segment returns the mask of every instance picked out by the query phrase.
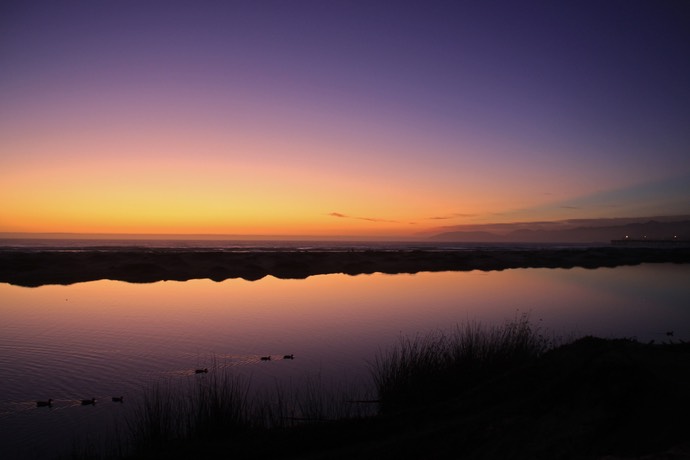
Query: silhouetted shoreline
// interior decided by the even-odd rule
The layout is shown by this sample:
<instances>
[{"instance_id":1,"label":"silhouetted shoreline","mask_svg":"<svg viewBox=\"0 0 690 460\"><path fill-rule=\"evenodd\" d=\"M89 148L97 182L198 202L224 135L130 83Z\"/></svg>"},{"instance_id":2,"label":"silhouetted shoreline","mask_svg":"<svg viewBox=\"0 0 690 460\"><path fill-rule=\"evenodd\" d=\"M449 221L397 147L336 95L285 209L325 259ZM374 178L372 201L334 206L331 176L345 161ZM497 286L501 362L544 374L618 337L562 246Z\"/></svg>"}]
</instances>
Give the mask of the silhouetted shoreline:
<instances>
[{"instance_id":1,"label":"silhouetted shoreline","mask_svg":"<svg viewBox=\"0 0 690 460\"><path fill-rule=\"evenodd\" d=\"M383 357L377 375L391 376L395 385L402 383L406 391L394 394L397 404L372 416L325 419L286 419L269 428L252 425L245 408L258 406L244 404L230 375L221 375L198 393L204 405L209 399L217 410L201 413L202 431L190 429L186 437L163 431L149 432L150 427L168 427L173 424L149 422L171 419L187 420L170 401L190 401L189 394L172 392L156 395L140 420L138 443L127 459L239 458L264 459L386 459L451 458L474 459L671 459L689 458L690 448L687 442L689 399L686 389L690 380L690 343L643 344L631 339L605 339L587 336L554 348L544 348L542 338L524 322L515 330L509 323L498 335L485 330L461 332L451 339L448 350L459 350L447 368L439 369L429 378L428 360L444 341L429 341L401 346L412 354L389 353ZM491 351L483 356L472 348L463 348L463 344L488 344ZM208 394L225 394L227 399L212 399ZM325 409L324 404L316 404L316 414ZM92 454L74 458L98 458ZM213 423L204 423L210 415Z\"/></svg>"},{"instance_id":2,"label":"silhouetted shoreline","mask_svg":"<svg viewBox=\"0 0 690 460\"><path fill-rule=\"evenodd\" d=\"M257 399L247 398L249 382L239 379L226 369L212 368L190 387L150 386L136 416L128 420L132 439L123 438L105 455L74 452L70 458L186 459L191 458L284 459L386 459L451 458L474 459L665 459L688 458L690 450L687 440L689 425L690 344L667 333L668 343L641 343L633 339L606 339L588 336L563 343L547 337L523 315L496 328L468 323L450 331L412 338L402 337L398 345L380 352L372 365L372 376L376 389L372 400L351 400L352 388L341 394L317 387L300 394L281 389L277 400L271 400L271 393L262 393ZM375 408L373 414L356 410L360 403Z\"/></svg>"},{"instance_id":3,"label":"silhouetted shoreline","mask_svg":"<svg viewBox=\"0 0 690 460\"><path fill-rule=\"evenodd\" d=\"M667 248L588 247L584 248L538 249L480 249L457 251L436 251L414 250L386 251L373 250L353 251L264 251L230 252L198 250L144 249L59 251L7 248L0 249L0 282L30 287L52 284L67 284L105 279L141 283L171 280L211 279L217 281L234 278L257 280L269 275L285 279L302 279L312 275L340 273L354 275L380 272L390 274L445 271L498 270L513 268L589 268L612 267L645 263L690 263L690 248Z\"/></svg>"}]
</instances>

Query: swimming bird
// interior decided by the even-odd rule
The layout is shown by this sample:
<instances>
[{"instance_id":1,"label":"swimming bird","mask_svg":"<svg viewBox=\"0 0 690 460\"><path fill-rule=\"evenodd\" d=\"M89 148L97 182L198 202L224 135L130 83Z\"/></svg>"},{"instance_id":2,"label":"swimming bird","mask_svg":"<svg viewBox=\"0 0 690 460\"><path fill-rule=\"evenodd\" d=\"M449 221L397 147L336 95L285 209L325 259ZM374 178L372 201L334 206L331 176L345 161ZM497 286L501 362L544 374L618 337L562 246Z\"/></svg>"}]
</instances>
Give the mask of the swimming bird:
<instances>
[{"instance_id":1,"label":"swimming bird","mask_svg":"<svg viewBox=\"0 0 690 460\"><path fill-rule=\"evenodd\" d=\"M112 397L112 401L114 402L118 402L123 403L123 396L115 397L116 396Z\"/></svg>"},{"instance_id":2,"label":"swimming bird","mask_svg":"<svg viewBox=\"0 0 690 460\"><path fill-rule=\"evenodd\" d=\"M288 355L284 355L283 358L284 359L290 359L290 360L294 359L294 355L292 354Z\"/></svg>"},{"instance_id":3,"label":"swimming bird","mask_svg":"<svg viewBox=\"0 0 690 460\"><path fill-rule=\"evenodd\" d=\"M36 404L37 407L52 407L52 399L48 399L47 401L37 401Z\"/></svg>"},{"instance_id":4,"label":"swimming bird","mask_svg":"<svg viewBox=\"0 0 690 460\"><path fill-rule=\"evenodd\" d=\"M667 333L666 331L666 336L671 337L673 337L674 333L674 331L668 331Z\"/></svg>"},{"instance_id":5,"label":"swimming bird","mask_svg":"<svg viewBox=\"0 0 690 460\"><path fill-rule=\"evenodd\" d=\"M195 370L195 374L208 373L208 369L206 368L202 369L197 369Z\"/></svg>"},{"instance_id":6,"label":"swimming bird","mask_svg":"<svg viewBox=\"0 0 690 460\"><path fill-rule=\"evenodd\" d=\"M263 361L267 361L271 360L271 357L269 356L262 356L260 359Z\"/></svg>"},{"instance_id":7,"label":"swimming bird","mask_svg":"<svg viewBox=\"0 0 690 460\"><path fill-rule=\"evenodd\" d=\"M95 405L96 401L96 399L94 398L90 399L86 399L81 401L81 405Z\"/></svg>"}]
</instances>

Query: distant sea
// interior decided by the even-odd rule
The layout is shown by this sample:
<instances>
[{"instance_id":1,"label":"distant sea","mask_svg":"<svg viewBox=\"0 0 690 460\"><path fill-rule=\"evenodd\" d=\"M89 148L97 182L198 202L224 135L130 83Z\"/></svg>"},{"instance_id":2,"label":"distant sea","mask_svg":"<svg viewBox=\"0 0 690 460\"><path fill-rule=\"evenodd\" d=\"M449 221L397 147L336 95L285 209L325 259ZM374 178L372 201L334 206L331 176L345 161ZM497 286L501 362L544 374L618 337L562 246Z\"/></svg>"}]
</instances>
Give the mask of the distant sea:
<instances>
[{"instance_id":1,"label":"distant sea","mask_svg":"<svg viewBox=\"0 0 690 460\"><path fill-rule=\"evenodd\" d=\"M0 238L0 250L43 251L135 251L158 250L182 251L257 252L293 252L316 251L323 252L366 251L461 251L484 250L523 250L596 247L609 246L609 243L498 243L415 241L386 241L300 240L242 240L222 239L216 240L200 239L112 239L4 238Z\"/></svg>"}]
</instances>

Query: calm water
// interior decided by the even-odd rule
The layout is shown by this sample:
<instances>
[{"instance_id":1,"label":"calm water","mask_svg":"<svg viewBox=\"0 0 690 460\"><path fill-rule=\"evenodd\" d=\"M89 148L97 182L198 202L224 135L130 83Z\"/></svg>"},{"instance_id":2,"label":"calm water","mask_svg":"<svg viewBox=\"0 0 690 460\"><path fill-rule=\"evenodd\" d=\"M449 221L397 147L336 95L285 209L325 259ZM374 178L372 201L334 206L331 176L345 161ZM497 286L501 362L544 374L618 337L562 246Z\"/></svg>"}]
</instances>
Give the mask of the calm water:
<instances>
[{"instance_id":1,"label":"calm water","mask_svg":"<svg viewBox=\"0 0 690 460\"><path fill-rule=\"evenodd\" d=\"M108 281L30 288L0 284L0 459L40 457L71 447L73 436L97 438L132 408L143 387L162 380L183 382L205 376L193 374L194 368L228 368L234 373L251 378L253 386L271 388L280 382L299 386L307 376L317 376L325 386L336 382L365 387L369 381L368 366L378 351L396 343L401 334L416 335L468 321L499 324L528 312L534 323L559 336L592 334L607 337L635 337L641 340L667 340L665 333L673 329L675 339L690 340L690 265L643 265L610 269L522 269L493 272L451 272L408 275L323 275L301 280L281 280L269 277L258 281L228 280L219 283L207 280L137 284ZM53 408L36 408L35 400L54 398ZM81 406L79 400L94 397L100 401L94 406ZM125 404L112 403L110 397L125 395ZM258 359L266 354L274 357L269 363ZM293 353L295 360L275 359Z\"/></svg>"}]
</instances>

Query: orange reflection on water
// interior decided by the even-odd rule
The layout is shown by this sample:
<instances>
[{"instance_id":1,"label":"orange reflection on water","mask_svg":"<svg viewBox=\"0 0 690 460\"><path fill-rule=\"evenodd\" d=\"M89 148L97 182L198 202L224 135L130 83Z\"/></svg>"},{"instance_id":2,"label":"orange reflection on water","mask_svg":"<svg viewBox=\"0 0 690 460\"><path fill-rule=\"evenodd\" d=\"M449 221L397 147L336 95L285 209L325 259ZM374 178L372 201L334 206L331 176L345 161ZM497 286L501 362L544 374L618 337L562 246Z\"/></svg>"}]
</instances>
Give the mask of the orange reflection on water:
<instances>
[{"instance_id":1,"label":"orange reflection on water","mask_svg":"<svg viewBox=\"0 0 690 460\"><path fill-rule=\"evenodd\" d=\"M131 402L148 382L169 381L188 384L212 375L217 369L231 369L234 375L248 377L256 391L275 390L275 384L301 386L308 374L327 386L358 384L364 388L371 383L369 364L379 351L397 343L400 335L414 336L439 329L447 330L469 320L495 326L528 312L535 324L562 336L590 334L608 337L636 337L642 340L667 340L665 332L673 329L676 339L690 340L690 265L644 265L611 269L522 269L488 272L421 273L413 275L323 275L301 280L282 280L270 277L253 282L237 279L215 282L208 280L138 284L110 281L30 288L0 284L0 393L6 406L35 408L35 400L52 397L63 407L86 396L108 401L112 395L124 395ZM0 423L7 427L15 427L19 418L0 407ZM62 422L67 426L73 413L65 409ZM194 368L211 368L209 374L195 375ZM36 438L33 426L26 433L27 440ZM100 404L95 410L114 409L114 405ZM275 358L267 363L258 358L266 354ZM280 360L284 354L294 354L295 360Z\"/></svg>"},{"instance_id":2,"label":"orange reflection on water","mask_svg":"<svg viewBox=\"0 0 690 460\"><path fill-rule=\"evenodd\" d=\"M408 275L332 275L314 276L304 280L283 280L269 277L253 282L237 279L216 282L205 280L143 284L103 281L64 286L47 286L31 289L0 285L3 338L30 338L33 343L91 343L112 349L183 348L186 353L216 353L222 356L250 356L268 354L318 354L327 349L335 353L374 354L378 348L395 342L400 334L413 335L470 321L499 324L525 313L562 333L596 333L610 335L642 335L666 328L655 314L662 306L647 304L666 296L687 297L687 290L678 292L689 269L682 267L647 266L592 270L508 270L500 272L451 272ZM673 299L667 297L665 304L673 304ZM683 314L675 310L668 315Z\"/></svg>"},{"instance_id":3,"label":"orange reflection on water","mask_svg":"<svg viewBox=\"0 0 690 460\"><path fill-rule=\"evenodd\" d=\"M31 289L2 285L4 329L4 337L29 338L35 344L75 346L88 343L110 349L188 346L189 352L240 355L296 353L307 354L316 348L369 350L373 353L381 345L396 339L400 332L413 334L467 320L502 321L514 315L515 302L505 302L516 291L527 288L530 282L517 271L500 275L502 289L496 290L496 278L481 272L404 275L336 275L316 276L303 280L284 280L268 277L258 281L230 280L219 283L207 280L142 284L102 281L64 286L47 286Z\"/></svg>"}]
</instances>

